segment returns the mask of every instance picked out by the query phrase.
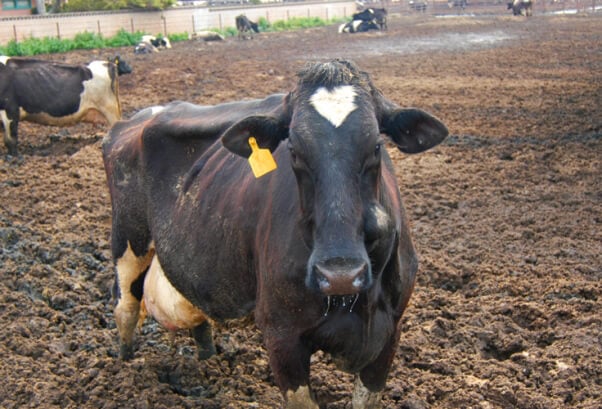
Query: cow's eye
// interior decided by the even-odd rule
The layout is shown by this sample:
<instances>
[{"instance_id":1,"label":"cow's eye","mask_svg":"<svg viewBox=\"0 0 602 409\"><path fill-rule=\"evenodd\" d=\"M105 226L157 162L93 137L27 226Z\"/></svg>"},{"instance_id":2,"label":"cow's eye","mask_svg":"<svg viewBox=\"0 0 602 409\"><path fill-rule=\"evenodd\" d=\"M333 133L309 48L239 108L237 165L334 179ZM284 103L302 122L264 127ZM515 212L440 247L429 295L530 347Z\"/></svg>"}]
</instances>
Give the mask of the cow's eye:
<instances>
[{"instance_id":1,"label":"cow's eye","mask_svg":"<svg viewBox=\"0 0 602 409\"><path fill-rule=\"evenodd\" d=\"M290 154L291 156L291 160L293 164L296 164L297 162L297 155L295 150L290 145L289 147Z\"/></svg>"},{"instance_id":2,"label":"cow's eye","mask_svg":"<svg viewBox=\"0 0 602 409\"><path fill-rule=\"evenodd\" d=\"M376 157L380 156L381 149L382 145L381 143L377 143L374 149L374 154Z\"/></svg>"}]
</instances>

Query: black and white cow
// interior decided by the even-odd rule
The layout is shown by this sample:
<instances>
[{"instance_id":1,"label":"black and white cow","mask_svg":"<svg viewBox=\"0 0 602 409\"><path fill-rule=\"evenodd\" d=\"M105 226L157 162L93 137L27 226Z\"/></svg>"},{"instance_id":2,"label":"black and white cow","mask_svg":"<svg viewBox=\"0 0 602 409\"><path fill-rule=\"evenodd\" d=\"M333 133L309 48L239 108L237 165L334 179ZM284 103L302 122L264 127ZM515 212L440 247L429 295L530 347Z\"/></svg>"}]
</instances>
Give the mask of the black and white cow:
<instances>
[{"instance_id":1,"label":"black and white cow","mask_svg":"<svg viewBox=\"0 0 602 409\"><path fill-rule=\"evenodd\" d=\"M30 58L8 57L0 57L0 114L4 127L4 142L10 155L18 155L18 122L22 120L48 125L66 126L81 122L97 122L103 119L111 126L121 118L121 111L118 92L118 75L130 73L132 69L125 61L118 57L104 61L94 61L88 64L74 65Z\"/></svg>"},{"instance_id":2,"label":"black and white cow","mask_svg":"<svg viewBox=\"0 0 602 409\"><path fill-rule=\"evenodd\" d=\"M533 5L532 0L515 0L512 2L507 3L507 8L512 10L514 16L522 15L528 17L532 16L532 9Z\"/></svg>"},{"instance_id":3,"label":"black and white cow","mask_svg":"<svg viewBox=\"0 0 602 409\"><path fill-rule=\"evenodd\" d=\"M172 48L171 45L170 40L166 37L157 38L157 37L150 35L144 35L139 43L135 46L134 51L135 54L145 54L158 52L162 49L167 49Z\"/></svg>"},{"instance_id":4,"label":"black and white cow","mask_svg":"<svg viewBox=\"0 0 602 409\"><path fill-rule=\"evenodd\" d=\"M338 29L338 33L349 33L366 32L372 30L379 30L379 26L373 21L353 20L353 21L346 23L340 25Z\"/></svg>"},{"instance_id":5,"label":"black and white cow","mask_svg":"<svg viewBox=\"0 0 602 409\"><path fill-rule=\"evenodd\" d=\"M387 139L404 153L418 153L439 144L449 132L439 120L416 108L403 109L383 96L368 76L349 61L336 60L307 66L300 72L297 86L287 94L277 94L262 98L202 107L178 101L160 109L147 109L126 121L118 122L103 141L103 156L112 205L112 252L117 271L115 320L119 331L121 358L133 358L133 338L143 299L149 313L169 329L190 328L205 357L214 353L208 317L220 321L252 314L262 334L275 380L289 408L318 408L310 388L310 357L318 349L331 354L341 369L357 375L352 405L356 409L381 408L381 395L398 346L402 316L413 290L418 263L392 163L384 144ZM247 161L270 151L278 169L256 179Z\"/></svg>"},{"instance_id":6,"label":"black and white cow","mask_svg":"<svg viewBox=\"0 0 602 409\"><path fill-rule=\"evenodd\" d=\"M367 22L372 22L376 24L381 30L387 30L387 10L383 8L368 8L352 15L352 21L359 20Z\"/></svg>"},{"instance_id":7,"label":"black and white cow","mask_svg":"<svg viewBox=\"0 0 602 409\"><path fill-rule=\"evenodd\" d=\"M244 15L239 15L235 17L235 22L238 33L238 39L252 39L254 35L253 33L259 33L258 24L250 20Z\"/></svg>"}]
</instances>

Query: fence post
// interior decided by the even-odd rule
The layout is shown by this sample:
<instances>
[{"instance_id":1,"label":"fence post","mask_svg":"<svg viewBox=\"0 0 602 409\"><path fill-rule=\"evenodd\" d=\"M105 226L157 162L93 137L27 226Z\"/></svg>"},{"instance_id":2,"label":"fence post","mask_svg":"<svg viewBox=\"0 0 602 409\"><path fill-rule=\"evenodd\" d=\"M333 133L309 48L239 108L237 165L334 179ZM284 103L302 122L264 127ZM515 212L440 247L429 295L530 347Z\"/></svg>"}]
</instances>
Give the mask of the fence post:
<instances>
[{"instance_id":1,"label":"fence post","mask_svg":"<svg viewBox=\"0 0 602 409\"><path fill-rule=\"evenodd\" d=\"M60 30L59 22L56 22L57 36L57 38L60 40L61 39Z\"/></svg>"},{"instance_id":2,"label":"fence post","mask_svg":"<svg viewBox=\"0 0 602 409\"><path fill-rule=\"evenodd\" d=\"M191 16L192 20L192 33L195 33L196 31L195 23L194 14Z\"/></svg>"},{"instance_id":3,"label":"fence post","mask_svg":"<svg viewBox=\"0 0 602 409\"><path fill-rule=\"evenodd\" d=\"M18 42L17 32L16 25L13 24L13 30L15 42Z\"/></svg>"},{"instance_id":4,"label":"fence post","mask_svg":"<svg viewBox=\"0 0 602 409\"><path fill-rule=\"evenodd\" d=\"M100 22L101 21L97 20L97 27L99 36L102 35L101 30Z\"/></svg>"},{"instance_id":5,"label":"fence post","mask_svg":"<svg viewBox=\"0 0 602 409\"><path fill-rule=\"evenodd\" d=\"M164 37L167 37L166 20L166 17L163 15L161 15L161 18L163 22Z\"/></svg>"},{"instance_id":6,"label":"fence post","mask_svg":"<svg viewBox=\"0 0 602 409\"><path fill-rule=\"evenodd\" d=\"M131 31L132 33L136 32L134 30L134 22L133 18L130 19L131 27Z\"/></svg>"}]
</instances>

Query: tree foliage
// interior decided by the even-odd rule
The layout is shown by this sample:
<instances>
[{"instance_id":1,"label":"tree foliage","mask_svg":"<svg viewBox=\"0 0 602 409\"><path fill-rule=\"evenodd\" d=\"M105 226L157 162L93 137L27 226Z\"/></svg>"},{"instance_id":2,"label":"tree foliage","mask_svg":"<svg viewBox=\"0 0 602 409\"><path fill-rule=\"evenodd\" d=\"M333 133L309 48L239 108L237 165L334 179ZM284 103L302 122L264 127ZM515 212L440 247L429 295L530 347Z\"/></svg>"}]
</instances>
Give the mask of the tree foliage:
<instances>
[{"instance_id":1,"label":"tree foliage","mask_svg":"<svg viewBox=\"0 0 602 409\"><path fill-rule=\"evenodd\" d=\"M66 12L83 11L108 10L129 9L164 9L174 4L176 0L70 0L69 2L62 5L61 10Z\"/></svg>"}]
</instances>

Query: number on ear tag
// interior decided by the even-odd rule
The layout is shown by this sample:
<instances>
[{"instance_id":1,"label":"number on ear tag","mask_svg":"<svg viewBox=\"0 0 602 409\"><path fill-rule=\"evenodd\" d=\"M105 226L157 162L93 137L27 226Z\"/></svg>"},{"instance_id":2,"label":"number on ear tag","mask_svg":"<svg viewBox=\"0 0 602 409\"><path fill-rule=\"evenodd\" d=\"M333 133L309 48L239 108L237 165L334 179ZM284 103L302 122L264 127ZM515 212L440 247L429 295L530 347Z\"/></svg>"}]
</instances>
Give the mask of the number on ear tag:
<instances>
[{"instance_id":1,"label":"number on ear tag","mask_svg":"<svg viewBox=\"0 0 602 409\"><path fill-rule=\"evenodd\" d=\"M252 170L255 177L258 178L276 169L277 165L269 149L259 148L256 140L253 136L248 139L248 142L252 150L252 152L248 159L250 165Z\"/></svg>"}]
</instances>

